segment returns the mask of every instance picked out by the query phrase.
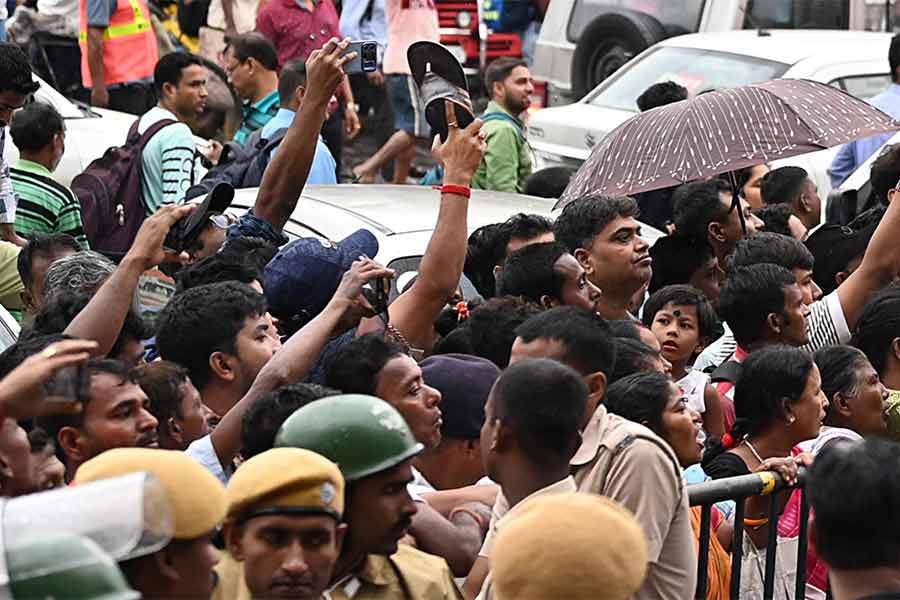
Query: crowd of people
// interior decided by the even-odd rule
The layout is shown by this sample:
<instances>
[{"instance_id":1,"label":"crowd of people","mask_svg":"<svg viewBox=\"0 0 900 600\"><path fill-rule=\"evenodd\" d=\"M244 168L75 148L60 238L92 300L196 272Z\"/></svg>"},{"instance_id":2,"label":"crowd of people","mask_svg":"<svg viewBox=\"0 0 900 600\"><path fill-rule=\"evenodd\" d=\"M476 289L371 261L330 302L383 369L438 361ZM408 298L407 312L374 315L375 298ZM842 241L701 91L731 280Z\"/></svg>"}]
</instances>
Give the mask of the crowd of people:
<instances>
[{"instance_id":1,"label":"crowd of people","mask_svg":"<svg viewBox=\"0 0 900 600\"><path fill-rule=\"evenodd\" d=\"M900 147L887 147L871 167L874 207L848 226L821 223L821 198L805 170L764 165L631 198L589 194L567 204L554 219L528 213L468 233L471 187L525 190L531 167L519 120L532 86L524 63L497 60L485 73L493 98L484 118L461 128L453 103L444 105L449 134L432 149L443 173L438 218L413 280L386 299L394 271L377 263L378 240L364 228L339 241L304 237L289 242L284 230L307 183L333 177L339 161L326 136L331 118L351 136L359 127L344 66L354 58L326 3L271 1L255 17L259 31L226 37L227 72L247 106L234 143L253 146L276 137L251 211L226 215L233 188L219 180L183 201L195 181L196 150L190 125L206 104L206 68L193 54L173 53L154 61L150 73L158 102L134 123L136 137L156 128L139 157L144 217L125 254L115 261L90 249L77 197L50 177L64 150L65 125L50 106L28 101L35 88L26 56L13 43L0 46L0 146L8 130L22 157L1 179L0 301L25 313L21 337L0 355L0 493L13 506L70 506L65 522L32 508L29 531L2 539L13 598L56 597L46 586L68 586L66 598L261 598L536 600L542 599L679 600L694 597L701 563L709 600L730 598L734 526L741 525L741 596L760 597L767 555L776 548L775 598L794 598L802 510L797 483L811 503L805 598L900 599L900 535L893 517L900 502L900 259ZM772 471L787 484L776 493L719 503L712 510L708 560L697 561L704 517L689 501L690 484ZM384 86L414 106L416 86L390 47L429 37L414 22L434 8L404 2L398 27L389 3ZM90 519L78 517L79 498L138 473L147 491L132 543L98 548L84 523L118 532L135 497L94 496ZM393 158L395 179L421 125L418 111L396 111L396 134L354 174L366 181ZM140 277L159 266L175 276L176 292L150 326L135 305ZM95 24L117 28L120 3L87 8L87 56L93 39L117 40ZM688 97L684 88L669 82L651 87L635 101L643 111ZM135 88L94 88L97 103L135 101ZM316 36L295 36L300 19L326 11ZM642 237L642 220L670 231L651 247ZM139 54L125 35L104 49ZM88 60L87 73L97 81L129 63L104 71ZM230 29L237 21L236 2L224 15ZM67 551L86 557L74 565L59 558ZM344 115L328 108L343 93Z\"/></svg>"}]
</instances>

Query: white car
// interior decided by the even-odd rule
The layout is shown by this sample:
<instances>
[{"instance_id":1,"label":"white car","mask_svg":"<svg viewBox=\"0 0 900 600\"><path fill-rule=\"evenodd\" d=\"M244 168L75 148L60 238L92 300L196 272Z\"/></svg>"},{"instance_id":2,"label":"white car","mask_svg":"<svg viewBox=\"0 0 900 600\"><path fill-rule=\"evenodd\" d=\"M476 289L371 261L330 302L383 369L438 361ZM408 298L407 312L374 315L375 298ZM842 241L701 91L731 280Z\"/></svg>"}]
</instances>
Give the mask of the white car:
<instances>
[{"instance_id":1,"label":"white car","mask_svg":"<svg viewBox=\"0 0 900 600\"><path fill-rule=\"evenodd\" d=\"M545 82L547 90L546 106L568 103L582 97L637 54L661 40L690 33L715 32L748 29L792 29L801 27L811 29L884 30L885 3L870 0L587 0L554 0L549 5L540 30L532 72L537 82Z\"/></svg>"},{"instance_id":2,"label":"white car","mask_svg":"<svg viewBox=\"0 0 900 600\"><path fill-rule=\"evenodd\" d=\"M137 117L130 114L73 103L44 81L35 75L34 79L40 83L40 88L34 93L34 99L52 105L64 118L66 130L66 149L61 161L54 174L54 179L66 186L94 160L102 155L109 147L123 144L129 129ZM4 150L4 158L11 164L18 159L18 150L8 135Z\"/></svg>"},{"instance_id":3,"label":"white car","mask_svg":"<svg viewBox=\"0 0 900 600\"><path fill-rule=\"evenodd\" d=\"M403 286L416 272L436 224L440 202L440 193L426 186L404 185L345 185L310 185L305 187L296 209L283 231L292 239L299 237L316 237L338 241L362 228L372 231L379 243L379 253L373 258L398 272L391 292L393 298L396 294L396 282ZM473 190L468 213L468 234L487 224L502 222L520 212L539 214L553 219L551 212L556 200L511 193ZM254 205L258 189L237 189L229 212L240 216ZM665 234L647 225L642 225L642 236L650 245Z\"/></svg>"},{"instance_id":4,"label":"white car","mask_svg":"<svg viewBox=\"0 0 900 600\"><path fill-rule=\"evenodd\" d=\"M836 31L773 30L768 32L746 31L684 35L665 40L642 52L598 86L580 101L570 105L539 110L531 115L528 137L535 159L535 169L556 166L578 167L589 155L593 146L616 127L637 113L636 99L649 85L671 79L688 88L692 96L702 91L740 86L782 77L811 79L838 87L860 98L867 99L881 92L891 84L887 57L892 35L883 33ZM781 161L777 165L792 164L805 168L817 183L821 197L826 197L831 187L826 171L836 148Z\"/></svg>"}]
</instances>

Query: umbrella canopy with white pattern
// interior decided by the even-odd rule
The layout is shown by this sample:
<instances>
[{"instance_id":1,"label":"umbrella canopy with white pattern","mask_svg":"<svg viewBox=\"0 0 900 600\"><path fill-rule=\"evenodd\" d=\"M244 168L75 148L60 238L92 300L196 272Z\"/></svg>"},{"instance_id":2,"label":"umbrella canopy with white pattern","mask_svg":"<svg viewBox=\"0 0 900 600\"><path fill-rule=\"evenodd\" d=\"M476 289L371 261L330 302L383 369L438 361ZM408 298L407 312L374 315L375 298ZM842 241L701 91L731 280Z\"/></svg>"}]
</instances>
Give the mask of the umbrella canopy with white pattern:
<instances>
[{"instance_id":1,"label":"umbrella canopy with white pattern","mask_svg":"<svg viewBox=\"0 0 900 600\"><path fill-rule=\"evenodd\" d=\"M756 84L706 93L691 99L667 105L636 115L615 129L599 143L571 180L555 208L559 208L578 198L589 194L626 195L663 188L774 160L821 150L854 140L899 130L900 123L869 104L837 88L813 81L794 79L778 79Z\"/></svg>"}]
</instances>

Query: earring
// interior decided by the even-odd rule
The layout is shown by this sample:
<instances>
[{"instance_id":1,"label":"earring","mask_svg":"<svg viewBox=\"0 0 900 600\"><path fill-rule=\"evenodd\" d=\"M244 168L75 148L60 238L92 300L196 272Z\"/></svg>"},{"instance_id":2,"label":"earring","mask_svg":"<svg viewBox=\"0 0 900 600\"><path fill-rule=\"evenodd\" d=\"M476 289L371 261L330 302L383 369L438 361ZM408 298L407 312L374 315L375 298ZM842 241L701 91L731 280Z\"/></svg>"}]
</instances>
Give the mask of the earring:
<instances>
[{"instance_id":1,"label":"earring","mask_svg":"<svg viewBox=\"0 0 900 600\"><path fill-rule=\"evenodd\" d=\"M795 418L794 416L790 416L788 420L789 424L790 425L791 425L795 422Z\"/></svg>"}]
</instances>

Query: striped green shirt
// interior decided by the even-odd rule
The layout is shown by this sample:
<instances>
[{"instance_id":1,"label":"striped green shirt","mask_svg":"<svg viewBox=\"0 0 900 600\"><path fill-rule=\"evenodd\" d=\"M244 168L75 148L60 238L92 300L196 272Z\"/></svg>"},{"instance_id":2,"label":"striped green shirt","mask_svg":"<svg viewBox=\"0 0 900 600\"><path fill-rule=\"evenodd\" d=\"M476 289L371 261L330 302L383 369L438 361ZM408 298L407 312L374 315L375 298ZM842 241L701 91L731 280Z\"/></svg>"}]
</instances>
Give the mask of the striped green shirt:
<instances>
[{"instance_id":1,"label":"striped green shirt","mask_svg":"<svg viewBox=\"0 0 900 600\"><path fill-rule=\"evenodd\" d=\"M84 233L79 200L70 189L54 180L49 170L40 164L20 158L11 168L10 172L13 188L19 199L15 223L17 233L25 237L33 233L64 233L73 236L84 249L89 249L88 241Z\"/></svg>"},{"instance_id":2,"label":"striped green shirt","mask_svg":"<svg viewBox=\"0 0 900 600\"><path fill-rule=\"evenodd\" d=\"M266 124L275 116L279 109L280 101L278 91L274 90L266 96L255 103L250 104L248 101L243 107L243 115L241 125L234 137L234 141L239 144L243 145L252 133Z\"/></svg>"}]
</instances>

